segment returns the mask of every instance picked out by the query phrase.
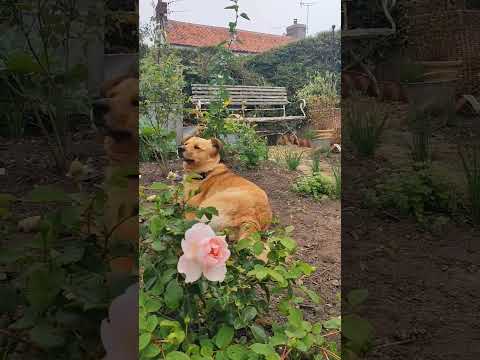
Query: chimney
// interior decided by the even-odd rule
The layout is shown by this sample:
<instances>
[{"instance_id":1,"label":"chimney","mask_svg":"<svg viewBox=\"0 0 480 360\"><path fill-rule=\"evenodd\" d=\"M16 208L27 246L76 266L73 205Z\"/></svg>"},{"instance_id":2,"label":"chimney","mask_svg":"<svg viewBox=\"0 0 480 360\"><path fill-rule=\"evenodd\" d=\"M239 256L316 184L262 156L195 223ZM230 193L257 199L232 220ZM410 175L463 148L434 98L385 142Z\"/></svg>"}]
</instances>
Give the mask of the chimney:
<instances>
[{"instance_id":1,"label":"chimney","mask_svg":"<svg viewBox=\"0 0 480 360\"><path fill-rule=\"evenodd\" d=\"M294 38L298 40L304 39L306 37L306 33L307 29L305 24L300 24L298 23L298 19L294 19L294 23L288 27L287 28L287 36L293 37Z\"/></svg>"}]
</instances>

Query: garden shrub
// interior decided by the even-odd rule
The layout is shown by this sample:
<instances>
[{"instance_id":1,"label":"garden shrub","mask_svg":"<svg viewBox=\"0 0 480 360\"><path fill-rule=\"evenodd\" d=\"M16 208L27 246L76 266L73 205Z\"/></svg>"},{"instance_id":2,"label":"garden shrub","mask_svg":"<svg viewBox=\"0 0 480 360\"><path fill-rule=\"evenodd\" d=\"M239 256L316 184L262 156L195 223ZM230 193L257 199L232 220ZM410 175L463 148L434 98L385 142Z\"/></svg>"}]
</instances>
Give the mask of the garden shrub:
<instances>
[{"instance_id":1,"label":"garden shrub","mask_svg":"<svg viewBox=\"0 0 480 360\"><path fill-rule=\"evenodd\" d=\"M408 171L404 171L390 176L384 183L377 185L376 190L379 204L384 207L398 209L403 215L413 215L419 223L424 223L427 213L442 213L451 215L455 212L458 202L457 195L452 191L451 186L435 176L429 168L419 165L418 168Z\"/></svg>"},{"instance_id":2,"label":"garden shrub","mask_svg":"<svg viewBox=\"0 0 480 360\"><path fill-rule=\"evenodd\" d=\"M339 73L335 73L327 71L324 73L317 73L308 84L303 87L297 94L297 99L306 99L307 104L319 102L324 105L334 107L338 106L340 99L340 78Z\"/></svg>"},{"instance_id":3,"label":"garden shrub","mask_svg":"<svg viewBox=\"0 0 480 360\"><path fill-rule=\"evenodd\" d=\"M380 138L383 132L387 117L386 113L381 108L375 101L364 101L359 98L355 99L342 107L345 127L350 141L361 156L369 157L373 156L380 143Z\"/></svg>"},{"instance_id":4,"label":"garden shrub","mask_svg":"<svg viewBox=\"0 0 480 360\"><path fill-rule=\"evenodd\" d=\"M333 198L337 196L336 184L334 180L320 173L314 173L314 174L301 177L293 186L294 191L310 196L317 200L323 199L321 197L327 196Z\"/></svg>"},{"instance_id":5,"label":"garden shrub","mask_svg":"<svg viewBox=\"0 0 480 360\"><path fill-rule=\"evenodd\" d=\"M163 128L158 128L146 126L140 127L139 142L139 157L142 162L152 161L163 162L171 158L175 154L177 153L176 138L175 132L169 131Z\"/></svg>"},{"instance_id":6,"label":"garden shrub","mask_svg":"<svg viewBox=\"0 0 480 360\"><path fill-rule=\"evenodd\" d=\"M301 161L303 157L303 152L299 152L293 151L289 149L284 150L283 159L285 163L285 164L290 171L295 171L301 163Z\"/></svg>"},{"instance_id":7,"label":"garden shrub","mask_svg":"<svg viewBox=\"0 0 480 360\"><path fill-rule=\"evenodd\" d=\"M320 301L319 296L302 284L304 279L316 270L307 263L292 259L297 245L292 238L294 231L292 227L274 230L245 239L229 245L230 257L226 264L226 273L223 282L208 281L205 276L191 283L187 283L176 267L182 253L181 242L187 230L192 228L194 222L184 220L183 215L186 210L197 212L197 216L205 215L209 220L217 212L213 209L186 209L177 201L183 196L181 187L155 183L149 189L157 194L154 207L141 207L141 217L148 220L141 225L141 274L139 322L140 332L140 358L167 359L239 359L323 359L321 353L328 353L338 359L334 338L326 336L327 332L340 329L340 320L313 323L305 320L300 304L308 299L316 303ZM282 319L271 323L263 321L266 316L271 315L275 307ZM269 249L267 262L258 259L265 249Z\"/></svg>"},{"instance_id":8,"label":"garden shrub","mask_svg":"<svg viewBox=\"0 0 480 360\"><path fill-rule=\"evenodd\" d=\"M266 140L258 135L255 130L255 126L245 122L230 113L228 109L229 101L229 93L222 88L217 97L217 98L209 104L208 110L199 113L200 123L202 130L202 136L206 138L218 138L226 145L222 155L227 159L239 161L241 165L248 167L255 167L259 165L261 161L268 159L268 149Z\"/></svg>"},{"instance_id":9,"label":"garden shrub","mask_svg":"<svg viewBox=\"0 0 480 360\"><path fill-rule=\"evenodd\" d=\"M294 97L296 93L310 82L315 73L323 73L327 71L338 74L341 70L340 41L340 33L323 32L317 35L273 50L256 56L249 59L247 67L256 73L262 76L272 85L286 87L290 97Z\"/></svg>"}]
</instances>

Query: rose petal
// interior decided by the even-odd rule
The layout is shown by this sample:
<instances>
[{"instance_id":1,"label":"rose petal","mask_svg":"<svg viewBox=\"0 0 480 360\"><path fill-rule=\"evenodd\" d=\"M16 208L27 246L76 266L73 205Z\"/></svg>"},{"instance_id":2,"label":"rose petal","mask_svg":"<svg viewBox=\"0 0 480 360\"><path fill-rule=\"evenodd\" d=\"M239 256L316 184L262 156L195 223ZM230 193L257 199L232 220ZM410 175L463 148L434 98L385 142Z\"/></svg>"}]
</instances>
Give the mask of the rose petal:
<instances>
[{"instance_id":1,"label":"rose petal","mask_svg":"<svg viewBox=\"0 0 480 360\"><path fill-rule=\"evenodd\" d=\"M202 269L200 264L196 261L190 259L183 255L179 259L177 266L177 270L178 272L186 275L185 283L192 283L196 281L201 277L202 273Z\"/></svg>"},{"instance_id":2,"label":"rose petal","mask_svg":"<svg viewBox=\"0 0 480 360\"><path fill-rule=\"evenodd\" d=\"M220 265L203 269L203 273L206 279L210 281L217 281L221 282L224 281L227 270L225 264Z\"/></svg>"},{"instance_id":3,"label":"rose petal","mask_svg":"<svg viewBox=\"0 0 480 360\"><path fill-rule=\"evenodd\" d=\"M211 227L205 224L201 223L196 223L198 224L193 225L190 229L186 231L185 236L185 240L190 241L199 242L206 239L209 239L216 236L215 232L211 229Z\"/></svg>"}]
</instances>

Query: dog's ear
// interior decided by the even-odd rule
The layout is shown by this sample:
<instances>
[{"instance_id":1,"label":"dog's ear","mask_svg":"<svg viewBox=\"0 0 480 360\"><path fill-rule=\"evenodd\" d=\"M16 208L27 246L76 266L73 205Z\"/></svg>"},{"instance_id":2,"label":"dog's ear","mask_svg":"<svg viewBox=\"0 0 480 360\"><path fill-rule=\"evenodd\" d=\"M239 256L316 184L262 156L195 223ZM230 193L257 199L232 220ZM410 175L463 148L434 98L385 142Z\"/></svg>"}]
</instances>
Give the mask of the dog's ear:
<instances>
[{"instance_id":1,"label":"dog's ear","mask_svg":"<svg viewBox=\"0 0 480 360\"><path fill-rule=\"evenodd\" d=\"M223 148L223 144L220 140L216 138L212 138L211 141L213 146L217 149L217 153L219 153Z\"/></svg>"}]
</instances>

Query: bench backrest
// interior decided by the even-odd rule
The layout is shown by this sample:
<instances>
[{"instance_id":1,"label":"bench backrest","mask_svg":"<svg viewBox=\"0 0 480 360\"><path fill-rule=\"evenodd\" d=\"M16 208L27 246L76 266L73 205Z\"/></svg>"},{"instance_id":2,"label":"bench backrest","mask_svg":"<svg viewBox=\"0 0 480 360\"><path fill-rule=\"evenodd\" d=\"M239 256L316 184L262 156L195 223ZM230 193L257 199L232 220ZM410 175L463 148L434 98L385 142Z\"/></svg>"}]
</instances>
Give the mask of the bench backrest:
<instances>
[{"instance_id":1,"label":"bench backrest","mask_svg":"<svg viewBox=\"0 0 480 360\"><path fill-rule=\"evenodd\" d=\"M288 104L287 91L285 87L271 87L249 86L225 86L224 88L228 93L231 101L231 105L238 106L244 105L249 106L276 105L283 106ZM192 101L197 104L199 101L203 104L207 105L216 100L221 87L217 86L200 84L192 84Z\"/></svg>"}]
</instances>

